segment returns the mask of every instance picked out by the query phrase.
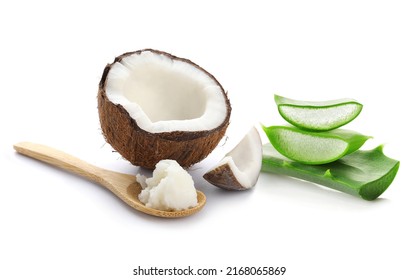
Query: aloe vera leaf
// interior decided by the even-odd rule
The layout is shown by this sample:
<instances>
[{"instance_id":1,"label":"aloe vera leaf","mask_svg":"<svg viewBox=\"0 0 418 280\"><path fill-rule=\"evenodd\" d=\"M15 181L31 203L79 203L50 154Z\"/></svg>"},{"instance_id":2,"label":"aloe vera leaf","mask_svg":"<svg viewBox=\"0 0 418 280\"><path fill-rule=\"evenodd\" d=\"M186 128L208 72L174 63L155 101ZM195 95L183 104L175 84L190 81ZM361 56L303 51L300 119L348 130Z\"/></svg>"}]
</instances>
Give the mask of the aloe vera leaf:
<instances>
[{"instance_id":1,"label":"aloe vera leaf","mask_svg":"<svg viewBox=\"0 0 418 280\"><path fill-rule=\"evenodd\" d=\"M315 183L349 194L368 200L373 200L377 198L390 186L396 175L400 165L399 161L385 156L383 152L383 146L379 146L371 150L363 151L359 150L334 162L322 165L307 165L289 160L278 153L271 144L264 144L263 148L262 171L289 176Z\"/></svg>"},{"instance_id":2,"label":"aloe vera leaf","mask_svg":"<svg viewBox=\"0 0 418 280\"><path fill-rule=\"evenodd\" d=\"M338 128L350 122L359 115L363 107L360 103L353 99L342 99L320 102L296 100L277 95L275 95L274 98L281 116L289 123L302 129L317 131L326 131Z\"/></svg>"},{"instance_id":3,"label":"aloe vera leaf","mask_svg":"<svg viewBox=\"0 0 418 280\"><path fill-rule=\"evenodd\" d=\"M370 137L350 130L338 129L330 131L318 132L306 131L295 127L287 126L276 126L266 127L262 126L273 147L283 155L293 160L306 164L323 164L335 161L342 157L359 149Z\"/></svg>"}]
</instances>

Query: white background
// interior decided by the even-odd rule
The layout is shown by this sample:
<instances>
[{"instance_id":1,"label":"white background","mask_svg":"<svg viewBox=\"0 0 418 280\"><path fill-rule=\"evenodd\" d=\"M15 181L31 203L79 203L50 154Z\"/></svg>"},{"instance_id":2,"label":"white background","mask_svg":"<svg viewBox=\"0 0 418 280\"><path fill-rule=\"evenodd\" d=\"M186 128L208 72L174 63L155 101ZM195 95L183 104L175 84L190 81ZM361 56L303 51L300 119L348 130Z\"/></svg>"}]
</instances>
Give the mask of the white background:
<instances>
[{"instance_id":1,"label":"white background","mask_svg":"<svg viewBox=\"0 0 418 280\"><path fill-rule=\"evenodd\" d=\"M229 266L287 266L287 271L283 279L417 279L417 192L416 135L418 78L418 10L415 1L228 1L73 1L2 1L0 5L1 138L0 237L0 279L171 279L167 277L140 277L131 275L136 266L166 268L187 266L224 269ZM102 137L97 113L96 92L103 69L116 55L144 48L153 48L191 59L212 73L228 91L233 107L233 114L227 135L229 140L206 160L192 168L197 187L207 194L207 205L200 213L185 219L165 220L135 212L101 187L70 174L15 154L11 146L18 141L33 141L56 147L96 165L117 171L134 174L139 171L115 153ZM239 140L251 125L261 123L271 125L284 123L278 114L273 101L273 93L304 100L324 100L349 97L359 100L364 106L362 114L346 127L374 136L364 148L386 143L386 154L402 161L399 173L392 185L377 201L369 202L287 177L262 174L255 189L245 192L226 192L209 185L199 177ZM219 279L235 277L217 276L198 279Z\"/></svg>"}]
</instances>

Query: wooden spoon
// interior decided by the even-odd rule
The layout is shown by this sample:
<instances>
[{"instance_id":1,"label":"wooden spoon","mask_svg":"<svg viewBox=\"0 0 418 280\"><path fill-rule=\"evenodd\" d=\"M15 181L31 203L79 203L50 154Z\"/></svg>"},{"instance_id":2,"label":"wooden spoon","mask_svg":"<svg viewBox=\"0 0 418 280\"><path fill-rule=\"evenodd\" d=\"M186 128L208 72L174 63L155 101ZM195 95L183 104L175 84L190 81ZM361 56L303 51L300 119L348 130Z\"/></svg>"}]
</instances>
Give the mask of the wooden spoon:
<instances>
[{"instance_id":1,"label":"wooden spoon","mask_svg":"<svg viewBox=\"0 0 418 280\"><path fill-rule=\"evenodd\" d=\"M197 190L198 205L189 209L178 211L167 211L154 209L146 206L138 200L138 195L142 189L135 176L111 171L94 166L75 157L58 150L48 147L44 145L27 142L22 142L14 145L14 149L19 153L71 172L86 178L103 186L109 190L127 204L137 210L150 215L167 218L177 218L191 215L199 211L205 205L206 199L205 194Z\"/></svg>"}]
</instances>

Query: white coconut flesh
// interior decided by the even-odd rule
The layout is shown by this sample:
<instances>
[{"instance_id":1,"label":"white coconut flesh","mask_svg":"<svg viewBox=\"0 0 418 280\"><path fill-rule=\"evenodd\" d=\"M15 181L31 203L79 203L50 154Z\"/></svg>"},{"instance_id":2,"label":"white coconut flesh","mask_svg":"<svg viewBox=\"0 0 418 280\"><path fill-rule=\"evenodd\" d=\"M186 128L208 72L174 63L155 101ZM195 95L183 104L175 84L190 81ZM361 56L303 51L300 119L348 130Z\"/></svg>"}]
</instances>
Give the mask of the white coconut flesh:
<instances>
[{"instance_id":1,"label":"white coconut flesh","mask_svg":"<svg viewBox=\"0 0 418 280\"><path fill-rule=\"evenodd\" d=\"M222 172L222 169L229 168L242 189L247 189L255 186L260 173L262 162L262 145L259 133L254 126L235 147L213 168L204 175L214 172L218 172L218 174L223 174L223 176L228 176L228 172ZM210 182L215 185L222 187L219 183L212 179ZM233 189L233 187L225 187L229 189ZM222 181L226 181L221 179L220 179Z\"/></svg>"},{"instance_id":2,"label":"white coconut flesh","mask_svg":"<svg viewBox=\"0 0 418 280\"><path fill-rule=\"evenodd\" d=\"M215 129L224 122L227 112L226 100L222 89L214 79L201 69L190 63L172 58L166 55L150 51L143 51L125 57L119 62L114 63L108 73L105 91L109 100L113 103L124 107L132 119L134 119L139 127L151 133L178 131L198 131Z\"/></svg>"}]
</instances>

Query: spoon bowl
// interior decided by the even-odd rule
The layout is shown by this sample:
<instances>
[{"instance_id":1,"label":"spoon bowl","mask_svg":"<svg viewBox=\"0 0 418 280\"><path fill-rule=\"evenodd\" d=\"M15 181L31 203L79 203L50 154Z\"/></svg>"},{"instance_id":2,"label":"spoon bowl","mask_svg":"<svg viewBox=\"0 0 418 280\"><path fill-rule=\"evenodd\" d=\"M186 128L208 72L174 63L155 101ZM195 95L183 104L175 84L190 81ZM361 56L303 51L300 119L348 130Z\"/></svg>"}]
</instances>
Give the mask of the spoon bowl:
<instances>
[{"instance_id":1,"label":"spoon bowl","mask_svg":"<svg viewBox=\"0 0 418 280\"><path fill-rule=\"evenodd\" d=\"M14 145L14 149L21 154L38 160L60 168L86 178L99 184L109 190L127 204L136 210L150 215L167 218L177 218L189 216L197 212L202 209L206 202L206 198L203 192L197 190L197 198L198 202L197 206L188 209L176 211L169 211L154 209L146 206L137 198L142 189L135 176L128 174L120 173L104 169L90 164L66 153L44 145L28 142L22 142Z\"/></svg>"}]
</instances>

